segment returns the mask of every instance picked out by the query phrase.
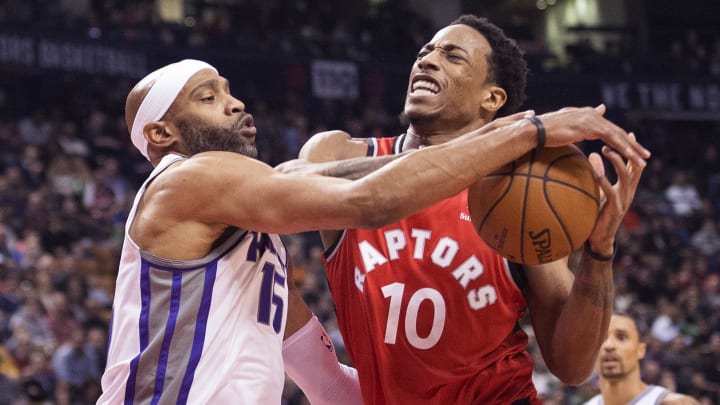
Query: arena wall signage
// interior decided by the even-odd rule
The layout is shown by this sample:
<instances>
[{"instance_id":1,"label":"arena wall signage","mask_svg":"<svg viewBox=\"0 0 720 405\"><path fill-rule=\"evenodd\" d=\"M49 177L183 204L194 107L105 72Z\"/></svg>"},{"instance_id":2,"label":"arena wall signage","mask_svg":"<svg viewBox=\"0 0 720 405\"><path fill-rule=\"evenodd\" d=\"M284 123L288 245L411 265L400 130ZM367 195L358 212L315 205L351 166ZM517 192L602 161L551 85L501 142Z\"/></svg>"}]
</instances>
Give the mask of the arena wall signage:
<instances>
[{"instance_id":1,"label":"arena wall signage","mask_svg":"<svg viewBox=\"0 0 720 405\"><path fill-rule=\"evenodd\" d=\"M0 64L7 64L25 67L45 69L57 69L65 71L84 73L113 75L126 75L132 77L141 77L148 72L146 54L109 46L60 40L56 40L4 33L0 33Z\"/></svg>"},{"instance_id":2,"label":"arena wall signage","mask_svg":"<svg viewBox=\"0 0 720 405\"><path fill-rule=\"evenodd\" d=\"M694 117L701 118L705 115L720 113L720 83L716 82L664 81L619 81L615 82L605 82L600 85L601 98L608 107L629 110L639 110L648 113L654 112L665 115L669 118L681 118L677 115L685 115L689 120Z\"/></svg>"}]
</instances>

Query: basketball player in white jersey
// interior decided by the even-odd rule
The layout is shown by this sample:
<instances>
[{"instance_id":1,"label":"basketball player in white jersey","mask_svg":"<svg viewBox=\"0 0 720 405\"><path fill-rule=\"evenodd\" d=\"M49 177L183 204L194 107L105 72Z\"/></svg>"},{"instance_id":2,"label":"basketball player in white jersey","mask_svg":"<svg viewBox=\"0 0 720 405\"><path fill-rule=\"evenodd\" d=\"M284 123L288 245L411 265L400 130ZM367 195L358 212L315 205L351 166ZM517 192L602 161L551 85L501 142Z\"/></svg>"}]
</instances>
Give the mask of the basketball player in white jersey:
<instances>
[{"instance_id":1,"label":"basketball player in white jersey","mask_svg":"<svg viewBox=\"0 0 720 405\"><path fill-rule=\"evenodd\" d=\"M640 360L644 357L647 344L640 342L637 326L633 319L625 315L614 314L611 319L607 338L601 346L601 350L597 363L601 393L590 399L585 405L624 405L628 404L639 405L692 405L700 403L689 396L671 392L662 386L649 385L642 381L640 373Z\"/></svg>"},{"instance_id":2,"label":"basketball player in white jersey","mask_svg":"<svg viewBox=\"0 0 720 405\"><path fill-rule=\"evenodd\" d=\"M592 108L565 109L543 117L544 128L520 114L437 147L430 147L407 154L368 176L356 181L312 175L282 173L255 159L255 126L243 103L231 95L228 82L209 63L185 59L150 73L131 90L126 102L126 121L134 145L155 167L138 192L128 218L114 300L107 368L103 376L100 404L279 404L284 385L282 342L285 335L329 360L307 369L314 386L303 390L316 403L358 404L361 400L354 370L340 367L330 345L306 325L286 324L287 305L299 305L309 312L287 282L292 279L287 254L277 233L295 233L307 230L380 227L463 190L481 177L535 148L541 139L548 147L565 145L587 139L602 139L613 148L630 151L629 156L641 163L648 153L633 137L604 118Z\"/></svg>"}]
</instances>

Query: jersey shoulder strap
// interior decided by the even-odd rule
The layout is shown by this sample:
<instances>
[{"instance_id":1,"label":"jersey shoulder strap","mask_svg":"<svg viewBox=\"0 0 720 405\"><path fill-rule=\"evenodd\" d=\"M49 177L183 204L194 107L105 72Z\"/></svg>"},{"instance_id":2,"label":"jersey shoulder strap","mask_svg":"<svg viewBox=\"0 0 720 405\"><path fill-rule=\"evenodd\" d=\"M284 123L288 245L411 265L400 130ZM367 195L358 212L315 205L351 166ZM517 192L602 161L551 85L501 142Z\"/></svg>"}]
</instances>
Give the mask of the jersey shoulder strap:
<instances>
[{"instance_id":1,"label":"jersey shoulder strap","mask_svg":"<svg viewBox=\"0 0 720 405\"><path fill-rule=\"evenodd\" d=\"M400 154L402 151L402 147L405 138L405 134L393 137L378 137L366 138L366 140L368 147L366 156L370 157L374 157L387 155Z\"/></svg>"}]
</instances>

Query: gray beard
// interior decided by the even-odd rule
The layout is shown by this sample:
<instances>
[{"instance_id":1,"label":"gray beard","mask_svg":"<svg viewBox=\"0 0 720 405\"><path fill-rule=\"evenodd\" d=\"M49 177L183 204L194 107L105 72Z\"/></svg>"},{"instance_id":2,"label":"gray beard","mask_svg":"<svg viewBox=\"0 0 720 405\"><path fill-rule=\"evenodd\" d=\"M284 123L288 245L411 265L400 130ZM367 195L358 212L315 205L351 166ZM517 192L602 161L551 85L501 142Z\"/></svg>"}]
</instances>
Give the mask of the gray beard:
<instances>
[{"instance_id":1,"label":"gray beard","mask_svg":"<svg viewBox=\"0 0 720 405\"><path fill-rule=\"evenodd\" d=\"M189 155L193 155L204 152L211 151L220 151L235 152L254 159L258 157L258 152L255 143L251 143L243 142L243 138L237 134L239 127L239 121L234 125L228 128L209 126L203 126L195 120L179 120L176 124L180 130L180 134L184 142Z\"/></svg>"}]
</instances>

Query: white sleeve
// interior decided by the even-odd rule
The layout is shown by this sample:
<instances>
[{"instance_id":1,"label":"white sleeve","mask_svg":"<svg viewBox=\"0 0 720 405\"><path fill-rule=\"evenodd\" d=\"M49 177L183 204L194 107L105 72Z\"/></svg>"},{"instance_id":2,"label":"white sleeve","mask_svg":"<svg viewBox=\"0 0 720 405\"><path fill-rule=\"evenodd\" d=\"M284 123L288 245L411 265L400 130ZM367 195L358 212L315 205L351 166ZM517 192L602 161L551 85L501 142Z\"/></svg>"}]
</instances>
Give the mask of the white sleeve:
<instances>
[{"instance_id":1,"label":"white sleeve","mask_svg":"<svg viewBox=\"0 0 720 405\"><path fill-rule=\"evenodd\" d=\"M283 342L283 357L286 373L296 383L313 405L329 405L333 404L354 405L363 405L357 372L354 368L346 366L338 361L333 344L317 317L313 316L306 324Z\"/></svg>"}]
</instances>

